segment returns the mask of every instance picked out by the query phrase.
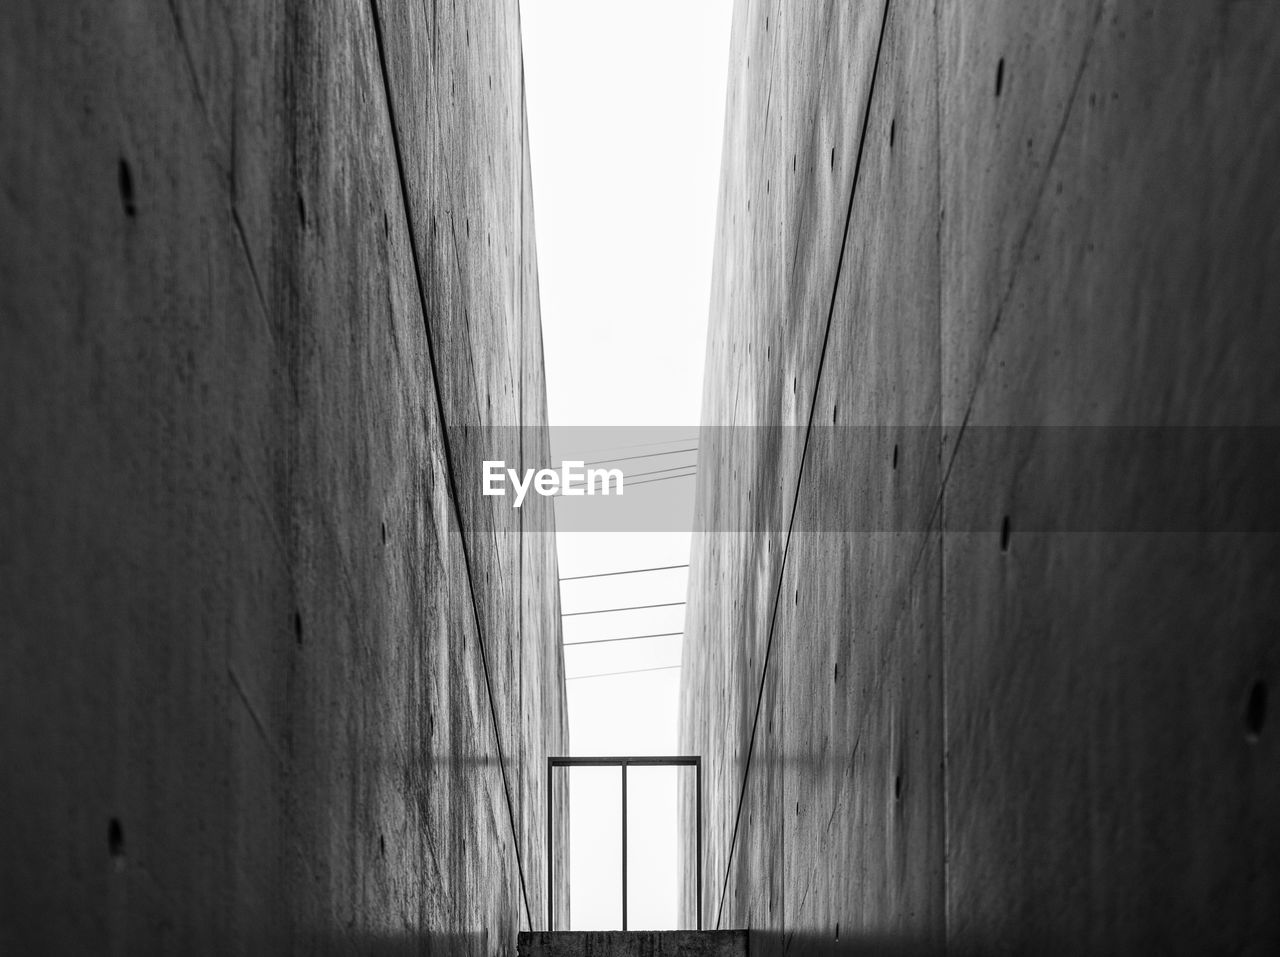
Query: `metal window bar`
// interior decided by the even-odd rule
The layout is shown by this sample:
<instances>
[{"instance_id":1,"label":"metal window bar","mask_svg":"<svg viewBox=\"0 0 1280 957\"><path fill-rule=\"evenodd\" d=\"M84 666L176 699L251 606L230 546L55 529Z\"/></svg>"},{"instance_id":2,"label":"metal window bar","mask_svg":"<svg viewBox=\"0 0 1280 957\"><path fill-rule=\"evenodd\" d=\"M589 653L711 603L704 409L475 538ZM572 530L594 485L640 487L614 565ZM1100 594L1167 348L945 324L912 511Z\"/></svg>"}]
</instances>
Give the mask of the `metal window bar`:
<instances>
[{"instance_id":1,"label":"metal window bar","mask_svg":"<svg viewBox=\"0 0 1280 957\"><path fill-rule=\"evenodd\" d=\"M587 757L549 756L547 761L547 884L548 930L554 930L554 781L553 774L556 767L587 767L616 766L621 768L622 898L622 930L627 930L627 767L690 766L695 767L695 870L696 930L702 930L702 765L701 756L681 755L677 756L621 756Z\"/></svg>"}]
</instances>

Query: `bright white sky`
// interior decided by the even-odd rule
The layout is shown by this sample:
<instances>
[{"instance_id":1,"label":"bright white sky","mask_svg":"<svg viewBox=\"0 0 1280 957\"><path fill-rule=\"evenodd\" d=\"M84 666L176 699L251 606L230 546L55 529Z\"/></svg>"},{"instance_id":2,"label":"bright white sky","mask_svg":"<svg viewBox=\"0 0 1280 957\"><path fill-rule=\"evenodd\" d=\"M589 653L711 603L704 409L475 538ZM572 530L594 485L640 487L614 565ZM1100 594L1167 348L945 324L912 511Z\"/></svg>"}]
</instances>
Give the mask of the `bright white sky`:
<instances>
[{"instance_id":1,"label":"bright white sky","mask_svg":"<svg viewBox=\"0 0 1280 957\"><path fill-rule=\"evenodd\" d=\"M732 0L520 0L549 415L552 426L686 426L695 434L699 417L722 138ZM678 669L568 681L571 750L575 755L677 754ZM617 769L571 771L570 883L573 930L620 927L620 801ZM629 771L629 928L676 927L676 841L692 837L676 833L675 771ZM686 533L629 534L602 532L559 535L560 576L687 563L690 538ZM564 612L685 600L686 571L682 570L563 583ZM678 665L682 638L673 637L566 649L568 676ZM564 641L684 631L684 608L565 618ZM673 459L637 462L644 469L662 468ZM677 480L692 497L693 480Z\"/></svg>"}]
</instances>

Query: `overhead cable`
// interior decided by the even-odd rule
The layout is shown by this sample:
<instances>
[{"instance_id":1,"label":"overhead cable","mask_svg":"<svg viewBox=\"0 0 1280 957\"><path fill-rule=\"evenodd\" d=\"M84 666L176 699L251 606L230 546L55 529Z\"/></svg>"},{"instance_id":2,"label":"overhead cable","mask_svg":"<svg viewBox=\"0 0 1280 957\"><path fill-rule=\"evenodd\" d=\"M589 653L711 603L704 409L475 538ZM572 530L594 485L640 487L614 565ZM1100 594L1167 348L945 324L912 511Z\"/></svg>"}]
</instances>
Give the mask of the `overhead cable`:
<instances>
[{"instance_id":1,"label":"overhead cable","mask_svg":"<svg viewBox=\"0 0 1280 957\"><path fill-rule=\"evenodd\" d=\"M558 579L559 582L616 576L675 569L689 567L688 563L683 564L634 569L622 570L607 572L563 577Z\"/></svg>"},{"instance_id":2,"label":"overhead cable","mask_svg":"<svg viewBox=\"0 0 1280 957\"><path fill-rule=\"evenodd\" d=\"M680 606L687 604L683 600L678 602L660 603L634 606L600 609L562 613L561 617L571 617L607 613L645 609Z\"/></svg>"},{"instance_id":3,"label":"overhead cable","mask_svg":"<svg viewBox=\"0 0 1280 957\"><path fill-rule=\"evenodd\" d=\"M566 642L562 643L563 647L572 647L582 645L589 645L654 638L660 638L684 635L683 631L650 634L587 640L586 641Z\"/></svg>"},{"instance_id":4,"label":"overhead cable","mask_svg":"<svg viewBox=\"0 0 1280 957\"><path fill-rule=\"evenodd\" d=\"M566 677L566 681L606 677L639 673L681 669L681 665L670 666L636 669L604 673L570 676Z\"/></svg>"}]
</instances>

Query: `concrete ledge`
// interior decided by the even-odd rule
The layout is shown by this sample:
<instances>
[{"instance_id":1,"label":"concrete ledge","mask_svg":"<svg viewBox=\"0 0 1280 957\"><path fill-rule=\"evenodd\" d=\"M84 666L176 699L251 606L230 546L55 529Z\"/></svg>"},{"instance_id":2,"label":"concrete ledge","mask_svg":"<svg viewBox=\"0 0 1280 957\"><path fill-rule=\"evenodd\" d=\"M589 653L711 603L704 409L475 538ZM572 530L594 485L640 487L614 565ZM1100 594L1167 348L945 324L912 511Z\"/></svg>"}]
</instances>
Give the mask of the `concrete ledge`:
<instances>
[{"instance_id":1,"label":"concrete ledge","mask_svg":"<svg viewBox=\"0 0 1280 957\"><path fill-rule=\"evenodd\" d=\"M599 931L523 932L519 934L518 957L603 957L608 954L623 957L744 957L748 953L747 932L740 930L724 931Z\"/></svg>"}]
</instances>

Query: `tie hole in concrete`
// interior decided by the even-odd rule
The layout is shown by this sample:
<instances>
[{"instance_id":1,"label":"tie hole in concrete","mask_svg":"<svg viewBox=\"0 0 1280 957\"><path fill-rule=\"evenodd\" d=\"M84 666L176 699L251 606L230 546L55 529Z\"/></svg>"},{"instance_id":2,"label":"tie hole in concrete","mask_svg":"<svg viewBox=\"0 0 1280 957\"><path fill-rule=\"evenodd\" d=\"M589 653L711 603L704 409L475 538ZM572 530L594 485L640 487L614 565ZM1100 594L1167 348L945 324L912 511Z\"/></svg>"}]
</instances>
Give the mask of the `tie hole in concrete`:
<instances>
[{"instance_id":1,"label":"tie hole in concrete","mask_svg":"<svg viewBox=\"0 0 1280 957\"><path fill-rule=\"evenodd\" d=\"M1268 688L1265 682L1257 679L1250 687L1246 701L1244 713L1245 736L1248 741L1255 742L1259 739L1266 721L1268 705Z\"/></svg>"},{"instance_id":2,"label":"tie hole in concrete","mask_svg":"<svg viewBox=\"0 0 1280 957\"><path fill-rule=\"evenodd\" d=\"M134 187L130 164L123 157L118 160L118 184L123 208L127 217L131 218L135 217L137 212L134 195Z\"/></svg>"}]
</instances>

